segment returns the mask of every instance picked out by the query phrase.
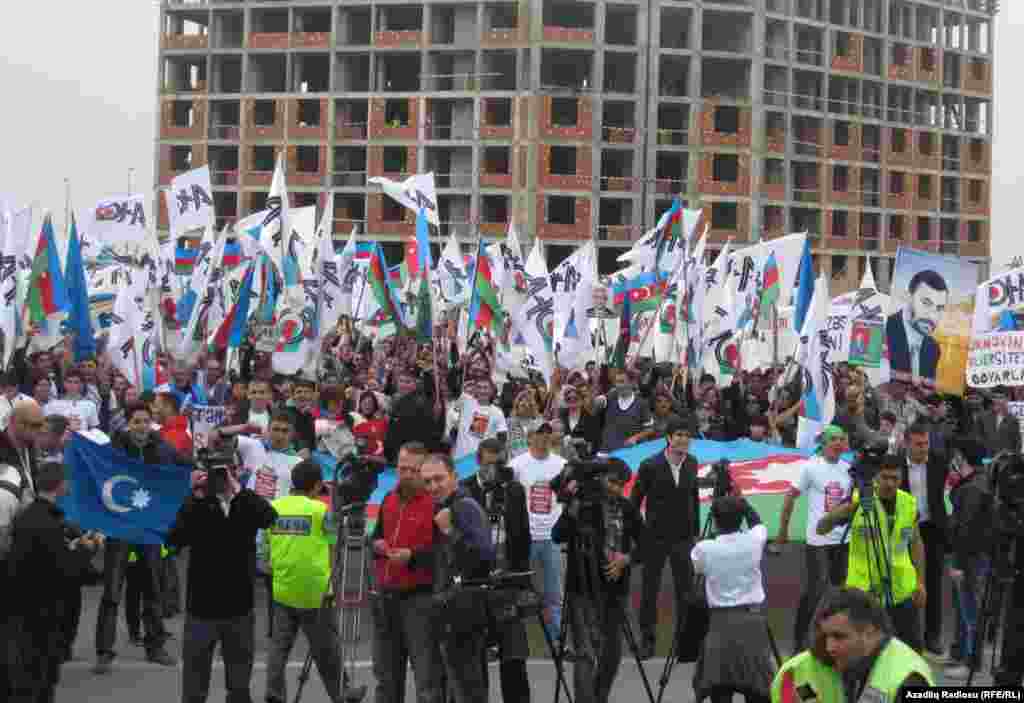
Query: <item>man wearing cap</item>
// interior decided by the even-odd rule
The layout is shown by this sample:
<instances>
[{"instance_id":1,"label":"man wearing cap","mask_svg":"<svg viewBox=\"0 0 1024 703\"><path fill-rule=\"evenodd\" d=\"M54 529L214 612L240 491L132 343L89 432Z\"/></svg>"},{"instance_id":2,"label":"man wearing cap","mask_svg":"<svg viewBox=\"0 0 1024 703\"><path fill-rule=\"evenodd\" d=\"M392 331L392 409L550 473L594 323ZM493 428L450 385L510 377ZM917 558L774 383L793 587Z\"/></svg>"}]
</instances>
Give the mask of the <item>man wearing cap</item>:
<instances>
[{"instance_id":1,"label":"man wearing cap","mask_svg":"<svg viewBox=\"0 0 1024 703\"><path fill-rule=\"evenodd\" d=\"M794 648L797 652L804 648L811 619L820 599L830 586L838 587L845 581L848 553L845 531L840 527L821 535L816 528L822 518L850 498L852 487L852 480L849 474L850 465L840 457L847 449L847 435L843 429L835 425L827 425L819 440L818 455L804 462L797 480L785 497L776 542L781 545L788 541L789 525L797 497L804 495L807 499L806 544L804 549L806 577L795 620Z\"/></svg>"},{"instance_id":2,"label":"man wearing cap","mask_svg":"<svg viewBox=\"0 0 1024 703\"><path fill-rule=\"evenodd\" d=\"M638 512L644 505L648 537L643 558L643 578L642 597L638 618L642 637L641 654L643 658L652 658L656 645L657 601L666 559L671 564L675 594L675 613L678 627L683 625L687 596L692 586L692 567L690 553L700 532L699 504L697 478L698 465L694 456L687 452L696 428L676 416L666 423L665 437L668 443L666 449L646 459L638 468L637 479L631 494L631 502Z\"/></svg>"},{"instance_id":3,"label":"man wearing cap","mask_svg":"<svg viewBox=\"0 0 1024 703\"><path fill-rule=\"evenodd\" d=\"M986 419L984 426L985 436L984 440L986 445L991 451L993 456L1003 451L1020 452L1022 448L1020 423L1018 419L1009 413L1008 400L1009 396L1008 389L1004 387L997 387L991 392L992 404L992 412Z\"/></svg>"},{"instance_id":4,"label":"man wearing cap","mask_svg":"<svg viewBox=\"0 0 1024 703\"><path fill-rule=\"evenodd\" d=\"M549 423L542 423L528 434L528 451L515 458L510 464L516 479L525 489L531 541L529 558L539 564L542 578L542 597L546 611L545 628L552 640L559 640L561 625L561 549L552 542L552 529L561 515L563 506L557 500L550 486L551 481L561 473L566 464L565 458L550 453L552 429Z\"/></svg>"}]
</instances>

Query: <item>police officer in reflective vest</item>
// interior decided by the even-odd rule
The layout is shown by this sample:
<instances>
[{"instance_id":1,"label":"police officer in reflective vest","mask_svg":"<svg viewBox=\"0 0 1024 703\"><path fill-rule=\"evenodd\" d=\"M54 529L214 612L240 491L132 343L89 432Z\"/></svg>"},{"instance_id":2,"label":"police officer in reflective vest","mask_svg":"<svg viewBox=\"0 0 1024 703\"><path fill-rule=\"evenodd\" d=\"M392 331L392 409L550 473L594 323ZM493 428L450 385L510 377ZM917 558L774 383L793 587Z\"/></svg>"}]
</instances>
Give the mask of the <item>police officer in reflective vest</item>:
<instances>
[{"instance_id":1,"label":"police officer in reflective vest","mask_svg":"<svg viewBox=\"0 0 1024 703\"><path fill-rule=\"evenodd\" d=\"M926 660L904 643L892 636L885 610L876 599L860 589L845 588L833 590L825 596L815 616L812 648L788 660L776 675L771 692L772 703L844 703L848 701L861 701L865 703L895 703L903 686L934 686L933 674Z\"/></svg>"},{"instance_id":2,"label":"police officer in reflective vest","mask_svg":"<svg viewBox=\"0 0 1024 703\"><path fill-rule=\"evenodd\" d=\"M270 703L283 703L287 700L285 672L287 662L300 627L307 636L316 665L330 699L336 703L341 701L341 665L337 629L331 616L332 610L320 610L324 595L330 587L330 547L328 542L327 505L316 498L322 493L323 485L320 466L310 460L304 460L294 466L291 473L292 493L271 503L279 516L269 532L270 561L273 575L274 624L267 669L266 700Z\"/></svg>"},{"instance_id":3,"label":"police officer in reflective vest","mask_svg":"<svg viewBox=\"0 0 1024 703\"><path fill-rule=\"evenodd\" d=\"M874 504L875 518L879 533L871 540L864 510L859 509L859 496L855 492L852 502L838 506L821 519L817 526L818 534L827 534L837 525L851 520L849 556L846 586L868 592L884 603L884 582L888 576L893 599L886 609L896 636L918 652L923 647L919 610L925 607L925 553L918 526L917 501L911 494L898 488L902 479L900 459L892 454L883 458L875 481L876 497ZM880 565L877 556L885 560Z\"/></svg>"}]
</instances>

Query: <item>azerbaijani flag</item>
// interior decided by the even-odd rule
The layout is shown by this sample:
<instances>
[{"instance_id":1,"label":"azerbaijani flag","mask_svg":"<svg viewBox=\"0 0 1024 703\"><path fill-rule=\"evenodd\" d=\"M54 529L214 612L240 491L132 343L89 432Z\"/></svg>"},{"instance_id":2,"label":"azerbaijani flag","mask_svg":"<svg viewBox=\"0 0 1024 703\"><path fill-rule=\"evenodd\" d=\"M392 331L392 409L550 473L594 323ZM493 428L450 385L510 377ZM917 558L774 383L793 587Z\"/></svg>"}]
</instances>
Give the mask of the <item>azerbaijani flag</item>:
<instances>
[{"instance_id":1,"label":"azerbaijani flag","mask_svg":"<svg viewBox=\"0 0 1024 703\"><path fill-rule=\"evenodd\" d=\"M185 247L180 244L176 247L175 254L175 273L179 275L186 275L191 276L198 258L200 249L196 248Z\"/></svg>"},{"instance_id":2,"label":"azerbaijani flag","mask_svg":"<svg viewBox=\"0 0 1024 703\"><path fill-rule=\"evenodd\" d=\"M631 341L632 331L632 308L631 297L627 295L622 300L622 305L620 321L620 333L613 352L611 363L611 367L623 369L626 367L626 358Z\"/></svg>"},{"instance_id":3,"label":"azerbaijani flag","mask_svg":"<svg viewBox=\"0 0 1024 703\"><path fill-rule=\"evenodd\" d=\"M668 222L658 239L656 258L655 273L659 272L662 258L665 254L682 245L685 240L686 234L683 230L683 209L681 199L676 195L667 214Z\"/></svg>"},{"instance_id":4,"label":"azerbaijani flag","mask_svg":"<svg viewBox=\"0 0 1024 703\"><path fill-rule=\"evenodd\" d=\"M504 333L505 312L499 302L497 292L494 287L490 262L484 251L482 238L478 245L478 249L474 271L474 284L469 311L469 327L470 331L482 328L493 330L497 337Z\"/></svg>"},{"instance_id":5,"label":"azerbaijani flag","mask_svg":"<svg viewBox=\"0 0 1024 703\"><path fill-rule=\"evenodd\" d=\"M416 307L415 330L418 341L422 342L431 340L433 336L433 323L432 294L430 280L430 273L432 266L429 239L429 228L425 208L421 207L417 215L414 259L410 261L409 250L407 246L406 261L407 268L411 280L419 279L416 295Z\"/></svg>"},{"instance_id":6,"label":"azerbaijani flag","mask_svg":"<svg viewBox=\"0 0 1024 703\"><path fill-rule=\"evenodd\" d=\"M400 303L395 295L386 261L380 244L376 243L369 259L368 280L378 305L386 318L393 319L400 328L404 326Z\"/></svg>"},{"instance_id":7,"label":"azerbaijani flag","mask_svg":"<svg viewBox=\"0 0 1024 703\"><path fill-rule=\"evenodd\" d=\"M243 260L243 253L241 245L236 238L231 238L226 242L222 262L224 267L228 269L232 269L240 265Z\"/></svg>"},{"instance_id":8,"label":"azerbaijani flag","mask_svg":"<svg viewBox=\"0 0 1024 703\"><path fill-rule=\"evenodd\" d=\"M780 274L776 258L773 250L764 265L761 277L759 308L760 312L760 322L763 326L772 307L777 304L781 294Z\"/></svg>"},{"instance_id":9,"label":"azerbaijani flag","mask_svg":"<svg viewBox=\"0 0 1024 703\"><path fill-rule=\"evenodd\" d=\"M641 273L630 279L617 280L613 285L613 305L621 306L628 295L634 313L647 312L657 310L660 305L662 296L667 286L667 281L659 277L655 271Z\"/></svg>"},{"instance_id":10,"label":"azerbaijani flag","mask_svg":"<svg viewBox=\"0 0 1024 703\"><path fill-rule=\"evenodd\" d=\"M69 300L59 256L55 242L51 216L47 214L41 229L30 276L27 306L30 323L34 325L44 324L50 315L69 309Z\"/></svg>"}]
</instances>

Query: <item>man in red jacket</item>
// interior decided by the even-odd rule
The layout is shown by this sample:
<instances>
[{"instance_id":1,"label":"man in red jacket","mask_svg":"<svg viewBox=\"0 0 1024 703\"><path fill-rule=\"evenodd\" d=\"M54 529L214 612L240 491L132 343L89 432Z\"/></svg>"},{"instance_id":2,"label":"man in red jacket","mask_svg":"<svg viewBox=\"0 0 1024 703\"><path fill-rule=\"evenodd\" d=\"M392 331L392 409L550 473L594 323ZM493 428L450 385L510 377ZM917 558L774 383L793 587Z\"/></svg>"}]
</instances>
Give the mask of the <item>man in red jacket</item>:
<instances>
[{"instance_id":1,"label":"man in red jacket","mask_svg":"<svg viewBox=\"0 0 1024 703\"><path fill-rule=\"evenodd\" d=\"M189 425L188 418L180 414L180 404L177 396L168 392L157 393L153 402L153 409L154 419L160 426L160 434L162 439L176 449L183 459L190 460L193 452L193 440L189 432Z\"/></svg>"},{"instance_id":2,"label":"man in red jacket","mask_svg":"<svg viewBox=\"0 0 1024 703\"><path fill-rule=\"evenodd\" d=\"M421 442L408 442L399 449L397 465L399 481L397 488L386 496L382 502L372 537L376 591L372 609L374 622L373 667L377 683L375 700L379 703L400 703L404 699L406 662L411 659L417 693L417 703L436 703L441 700L441 667L440 652L432 624L433 601L432 596L433 500L426 490L419 471L428 451Z\"/></svg>"}]
</instances>

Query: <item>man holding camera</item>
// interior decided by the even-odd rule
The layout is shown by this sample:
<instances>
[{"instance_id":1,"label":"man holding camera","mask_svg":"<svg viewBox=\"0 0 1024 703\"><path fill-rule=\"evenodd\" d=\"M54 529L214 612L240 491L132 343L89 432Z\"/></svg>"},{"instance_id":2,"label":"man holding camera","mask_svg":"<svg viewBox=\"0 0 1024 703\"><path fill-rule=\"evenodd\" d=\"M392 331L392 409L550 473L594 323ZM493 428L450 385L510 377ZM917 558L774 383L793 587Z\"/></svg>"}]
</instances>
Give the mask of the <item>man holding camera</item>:
<instances>
[{"instance_id":1,"label":"man holding camera","mask_svg":"<svg viewBox=\"0 0 1024 703\"><path fill-rule=\"evenodd\" d=\"M542 423L528 433L528 451L509 463L516 479L526 490L530 537L530 561L538 563L542 578L542 598L546 611L545 628L553 642L558 642L561 630L561 599L562 595L561 570L561 549L552 542L551 532L562 511L562 506L557 500L551 485L552 480L561 473L566 464L564 459L551 453L552 429L550 423Z\"/></svg>"},{"instance_id":2,"label":"man holding camera","mask_svg":"<svg viewBox=\"0 0 1024 703\"><path fill-rule=\"evenodd\" d=\"M884 604L897 636L917 652L922 646L918 609L925 607L925 550L919 529L917 503L911 494L900 489L902 462L896 455L886 455L881 460L874 483L874 495L870 509L875 512L870 518L861 503L861 496L855 491L852 500L834 508L817 522L817 534L824 535L831 533L840 525L851 521L846 586L871 593Z\"/></svg>"},{"instance_id":3,"label":"man holding camera","mask_svg":"<svg viewBox=\"0 0 1024 703\"><path fill-rule=\"evenodd\" d=\"M182 703L205 703L208 697L214 652L219 641L224 662L227 703L251 703L250 683L254 651L254 585L256 570L256 532L273 526L278 516L268 501L240 485L237 466L210 468L205 477L205 496L187 499L177 515L167 537L167 545L177 547L190 547L183 646Z\"/></svg>"},{"instance_id":4,"label":"man holding camera","mask_svg":"<svg viewBox=\"0 0 1024 703\"><path fill-rule=\"evenodd\" d=\"M439 608L440 646L449 688L452 692L455 703L478 703L487 699L487 683L484 670L480 665L479 656L484 644L486 617L484 594L470 586L461 585L461 580L476 580L487 579L493 567L495 552L487 517L479 504L460 489L454 465L450 457L444 454L433 454L426 459L422 467L423 480L434 502L434 579L435 607Z\"/></svg>"},{"instance_id":5,"label":"man holding camera","mask_svg":"<svg viewBox=\"0 0 1024 703\"><path fill-rule=\"evenodd\" d=\"M647 659L654 655L656 641L657 603L665 561L670 561L675 589L675 610L678 628L684 624L688 595L692 586L692 569L690 554L700 530L697 461L687 450L696 428L676 416L666 424L666 450L646 459L640 466L630 499L637 512L646 503L647 542L643 554L643 591L638 620L642 636L641 657Z\"/></svg>"},{"instance_id":6,"label":"man holding camera","mask_svg":"<svg viewBox=\"0 0 1024 703\"><path fill-rule=\"evenodd\" d=\"M617 459L607 459L570 473L556 487L561 497L570 500L551 533L555 544L569 543L566 588L575 655L574 668L574 700L578 703L607 703L621 661L623 629L626 618L626 601L630 580L630 565L643 545L645 537L644 521L638 509L622 495L631 473L624 461Z\"/></svg>"},{"instance_id":7,"label":"man holding camera","mask_svg":"<svg viewBox=\"0 0 1024 703\"><path fill-rule=\"evenodd\" d=\"M490 521L493 542L496 552L495 571L509 573L529 571L531 546L530 524L524 487L515 477L511 468L503 465L503 446L495 437L482 441L477 453L479 467L477 474L462 481L459 487L483 507ZM509 588L495 591L493 601L499 608L488 608L488 643L497 642L500 652L500 679L503 702L508 703L530 703L530 690L526 667L529 650L526 628L521 618L502 620L503 611L515 607L521 590L530 587L526 584L509 584ZM487 661L486 652L481 652L481 663L486 673Z\"/></svg>"}]
</instances>

